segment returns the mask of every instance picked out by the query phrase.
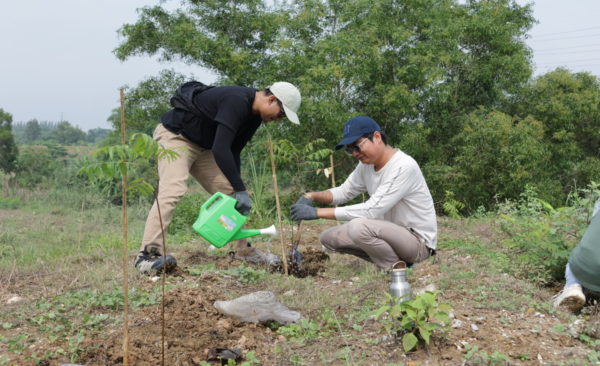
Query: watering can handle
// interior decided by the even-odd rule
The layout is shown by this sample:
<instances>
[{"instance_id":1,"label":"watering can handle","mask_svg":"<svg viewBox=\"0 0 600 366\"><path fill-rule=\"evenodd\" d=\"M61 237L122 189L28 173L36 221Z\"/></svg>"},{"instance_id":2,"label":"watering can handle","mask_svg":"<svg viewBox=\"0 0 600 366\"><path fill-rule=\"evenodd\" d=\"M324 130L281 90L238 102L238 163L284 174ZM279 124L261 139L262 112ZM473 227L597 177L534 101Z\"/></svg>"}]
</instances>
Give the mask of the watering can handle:
<instances>
[{"instance_id":1,"label":"watering can handle","mask_svg":"<svg viewBox=\"0 0 600 366\"><path fill-rule=\"evenodd\" d=\"M205 212L206 211L218 200L223 198L223 193L221 193L219 192L210 197L201 207L201 212Z\"/></svg>"}]
</instances>

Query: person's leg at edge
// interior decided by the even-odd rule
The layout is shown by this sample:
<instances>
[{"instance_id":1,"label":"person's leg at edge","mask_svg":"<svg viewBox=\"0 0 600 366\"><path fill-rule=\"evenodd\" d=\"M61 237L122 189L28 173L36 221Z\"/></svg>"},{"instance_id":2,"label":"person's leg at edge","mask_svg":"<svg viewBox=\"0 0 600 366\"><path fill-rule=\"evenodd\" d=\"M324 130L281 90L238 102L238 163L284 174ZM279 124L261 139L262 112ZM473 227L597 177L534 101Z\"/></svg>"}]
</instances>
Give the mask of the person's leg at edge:
<instances>
[{"instance_id":1,"label":"person's leg at edge","mask_svg":"<svg viewBox=\"0 0 600 366\"><path fill-rule=\"evenodd\" d=\"M566 280L565 287L569 287L573 285L577 285L581 286L580 282L577 280L575 276L572 272L570 268L570 264L568 262L565 268L565 276Z\"/></svg>"},{"instance_id":2,"label":"person's leg at edge","mask_svg":"<svg viewBox=\"0 0 600 366\"><path fill-rule=\"evenodd\" d=\"M585 304L586 299L581 285L572 272L568 262L565 269L565 278L566 280L564 288L558 294L553 297L553 307L559 307L563 306L568 308L573 311L578 310Z\"/></svg>"},{"instance_id":3,"label":"person's leg at edge","mask_svg":"<svg viewBox=\"0 0 600 366\"><path fill-rule=\"evenodd\" d=\"M357 246L365 252L378 267L385 270L391 268L396 263L400 261L407 263L416 263L424 260L430 256L430 252L426 245L411 231L393 223L381 220L376 220L364 218L360 218L350 221L348 234Z\"/></svg>"},{"instance_id":4,"label":"person's leg at edge","mask_svg":"<svg viewBox=\"0 0 600 366\"><path fill-rule=\"evenodd\" d=\"M157 200L160 204L160 216L156 199L147 217L140 252L135 263L136 267L143 273L148 273L152 270L160 271L165 264L164 260L169 267L174 267L176 263L175 259L169 256L161 258L164 253L163 246L163 228L165 232L172 219L175 206L187 189L187 180L190 168L195 158L187 140L181 136L172 133L159 124L154 133L154 139L164 147L176 151L179 157L171 161L165 158L158 160L159 187Z\"/></svg>"}]
</instances>

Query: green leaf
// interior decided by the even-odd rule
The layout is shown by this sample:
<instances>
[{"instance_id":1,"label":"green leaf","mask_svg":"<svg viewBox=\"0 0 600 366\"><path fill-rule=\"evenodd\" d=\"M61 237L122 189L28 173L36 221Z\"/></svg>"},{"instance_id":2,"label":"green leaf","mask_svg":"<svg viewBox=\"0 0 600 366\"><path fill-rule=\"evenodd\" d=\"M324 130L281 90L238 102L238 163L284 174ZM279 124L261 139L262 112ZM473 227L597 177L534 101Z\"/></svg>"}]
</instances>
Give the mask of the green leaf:
<instances>
[{"instance_id":1,"label":"green leaf","mask_svg":"<svg viewBox=\"0 0 600 366\"><path fill-rule=\"evenodd\" d=\"M389 305L384 305L375 311L374 314L373 314L376 319L378 318L385 313L389 311L390 307Z\"/></svg>"},{"instance_id":2,"label":"green leaf","mask_svg":"<svg viewBox=\"0 0 600 366\"><path fill-rule=\"evenodd\" d=\"M449 315L447 313L439 311L440 312L435 313L433 316L434 319L441 321L444 323L449 323L450 319Z\"/></svg>"},{"instance_id":3,"label":"green leaf","mask_svg":"<svg viewBox=\"0 0 600 366\"><path fill-rule=\"evenodd\" d=\"M407 352L411 350L417 345L418 341L417 337L412 333L406 333L402 338L402 343L404 351Z\"/></svg>"},{"instance_id":4,"label":"green leaf","mask_svg":"<svg viewBox=\"0 0 600 366\"><path fill-rule=\"evenodd\" d=\"M424 327L419 327L419 333L427 345L430 341L431 332Z\"/></svg>"}]
</instances>

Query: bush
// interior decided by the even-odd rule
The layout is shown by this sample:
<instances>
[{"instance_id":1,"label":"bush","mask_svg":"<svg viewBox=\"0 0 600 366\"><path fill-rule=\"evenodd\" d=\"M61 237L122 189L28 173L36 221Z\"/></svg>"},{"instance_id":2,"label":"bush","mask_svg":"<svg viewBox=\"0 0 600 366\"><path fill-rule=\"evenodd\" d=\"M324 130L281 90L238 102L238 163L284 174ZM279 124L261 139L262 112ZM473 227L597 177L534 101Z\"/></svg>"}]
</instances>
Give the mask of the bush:
<instances>
[{"instance_id":1,"label":"bush","mask_svg":"<svg viewBox=\"0 0 600 366\"><path fill-rule=\"evenodd\" d=\"M201 206L208 198L207 193L191 193L183 196L176 206L174 211L173 218L168 228L167 232L172 235L182 232L192 232L192 226L198 216Z\"/></svg>"},{"instance_id":2,"label":"bush","mask_svg":"<svg viewBox=\"0 0 600 366\"><path fill-rule=\"evenodd\" d=\"M578 243L587 225L591 215L593 203L600 195L597 185L593 184L589 188L572 194L570 200L571 206L556 209L546 202L538 198L535 190L527 185L517 202L508 202L500 206L501 227L510 237L506 242L509 253L513 259L510 265L505 270L525 279L543 285L548 285L563 279L565 266L572 250Z\"/></svg>"},{"instance_id":3,"label":"bush","mask_svg":"<svg viewBox=\"0 0 600 366\"><path fill-rule=\"evenodd\" d=\"M16 209L20 207L22 203L22 201L17 197L0 197L0 209Z\"/></svg>"},{"instance_id":4,"label":"bush","mask_svg":"<svg viewBox=\"0 0 600 366\"><path fill-rule=\"evenodd\" d=\"M18 157L17 164L16 180L20 186L28 188L33 188L41 184L47 183L49 178L53 175L57 165L56 160L53 158L49 148L45 146L24 146L21 150Z\"/></svg>"}]
</instances>

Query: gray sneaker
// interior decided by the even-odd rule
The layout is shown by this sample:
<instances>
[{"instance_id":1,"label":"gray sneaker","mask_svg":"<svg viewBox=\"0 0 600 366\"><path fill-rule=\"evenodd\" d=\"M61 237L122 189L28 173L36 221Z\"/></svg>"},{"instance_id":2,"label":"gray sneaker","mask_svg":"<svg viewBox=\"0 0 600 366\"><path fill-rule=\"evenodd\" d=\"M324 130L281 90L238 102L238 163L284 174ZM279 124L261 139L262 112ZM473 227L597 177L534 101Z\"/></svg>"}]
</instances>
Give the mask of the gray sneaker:
<instances>
[{"instance_id":1,"label":"gray sneaker","mask_svg":"<svg viewBox=\"0 0 600 366\"><path fill-rule=\"evenodd\" d=\"M177 262L175 258L169 255L163 256L158 252L157 248L152 248L150 252L144 251L140 251L133 265L143 274L149 275L151 274L160 273L164 270L168 273L172 272L177 266Z\"/></svg>"}]
</instances>

